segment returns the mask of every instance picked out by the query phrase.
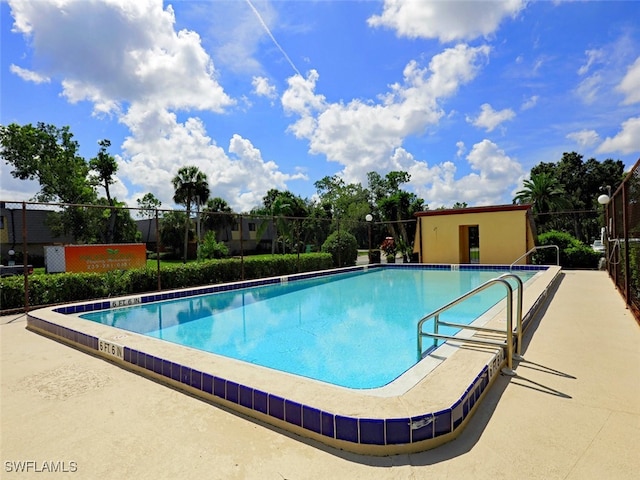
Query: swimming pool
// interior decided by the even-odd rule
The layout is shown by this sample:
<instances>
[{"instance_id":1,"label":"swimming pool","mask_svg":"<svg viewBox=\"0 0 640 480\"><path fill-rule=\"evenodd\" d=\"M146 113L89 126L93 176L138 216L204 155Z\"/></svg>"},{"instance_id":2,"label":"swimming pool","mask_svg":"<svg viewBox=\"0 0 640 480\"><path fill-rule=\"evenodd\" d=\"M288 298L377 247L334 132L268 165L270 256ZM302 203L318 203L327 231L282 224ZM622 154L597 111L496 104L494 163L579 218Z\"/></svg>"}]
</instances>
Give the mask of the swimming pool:
<instances>
[{"instance_id":1,"label":"swimming pool","mask_svg":"<svg viewBox=\"0 0 640 480\"><path fill-rule=\"evenodd\" d=\"M392 269L433 269L448 272L471 269L486 269L486 266L398 264L357 267L186 289L112 298L44 308L27 312L27 328L107 360L115 364L251 418L336 448L362 454L381 455L415 452L432 448L458 437L505 364L505 348L465 343L468 336L475 335L467 331L455 335L460 340L445 343L387 385L377 388L349 388L204 351L134 332L84 319L79 315L99 311L114 313L122 307L154 303L158 305L180 298L201 298L212 293L281 284L293 284L309 279L323 280L340 275ZM552 292L561 272L559 267L514 266L515 271L528 270L536 274L525 283L523 305L523 324L526 328ZM489 327L505 328L504 301L486 311L478 321ZM496 273L508 271L510 267L496 266ZM343 297L350 298L351 292L341 288ZM377 365L369 362L369 368L376 369Z\"/></svg>"},{"instance_id":2,"label":"swimming pool","mask_svg":"<svg viewBox=\"0 0 640 480\"><path fill-rule=\"evenodd\" d=\"M82 318L212 353L350 388L377 388L388 384L417 363L416 344L416 324L425 315L500 274L494 270L447 270L394 268L368 270L253 287L82 314ZM476 297L448 311L441 319L470 324L506 296L506 291L498 284ZM440 334L455 334L459 329L442 327ZM519 272L523 280L531 278L535 272Z\"/></svg>"}]
</instances>

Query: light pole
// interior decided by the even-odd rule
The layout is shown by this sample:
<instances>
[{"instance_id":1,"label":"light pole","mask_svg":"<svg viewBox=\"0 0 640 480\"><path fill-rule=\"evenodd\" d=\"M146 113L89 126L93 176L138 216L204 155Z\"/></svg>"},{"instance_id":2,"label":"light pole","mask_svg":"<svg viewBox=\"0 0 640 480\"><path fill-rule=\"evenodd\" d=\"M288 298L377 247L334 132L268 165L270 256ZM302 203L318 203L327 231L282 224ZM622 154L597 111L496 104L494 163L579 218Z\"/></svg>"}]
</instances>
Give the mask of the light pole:
<instances>
[{"instance_id":1,"label":"light pole","mask_svg":"<svg viewBox=\"0 0 640 480\"><path fill-rule=\"evenodd\" d=\"M610 237L609 228L609 215L608 204L611 199L611 186L607 185L606 187L602 187L599 189L603 192L606 188L607 194L601 194L597 199L598 203L602 205L604 210L604 215L605 227L601 228L600 240L604 248L605 260L603 266L599 264L599 269L603 269L604 266L608 269L607 260L609 256L608 248L609 250L608 239Z\"/></svg>"},{"instance_id":2,"label":"light pole","mask_svg":"<svg viewBox=\"0 0 640 480\"><path fill-rule=\"evenodd\" d=\"M373 216L370 214L366 214L365 218L368 224L368 231L369 247L368 256L369 260L369 264L373 263L372 258L372 230L371 223L372 225Z\"/></svg>"},{"instance_id":3,"label":"light pole","mask_svg":"<svg viewBox=\"0 0 640 480\"><path fill-rule=\"evenodd\" d=\"M607 190L607 194L602 194L598 197L597 201L602 205L606 205L609 203L611 195L611 187L612 186L608 185L605 187L601 187L601 191Z\"/></svg>"}]
</instances>

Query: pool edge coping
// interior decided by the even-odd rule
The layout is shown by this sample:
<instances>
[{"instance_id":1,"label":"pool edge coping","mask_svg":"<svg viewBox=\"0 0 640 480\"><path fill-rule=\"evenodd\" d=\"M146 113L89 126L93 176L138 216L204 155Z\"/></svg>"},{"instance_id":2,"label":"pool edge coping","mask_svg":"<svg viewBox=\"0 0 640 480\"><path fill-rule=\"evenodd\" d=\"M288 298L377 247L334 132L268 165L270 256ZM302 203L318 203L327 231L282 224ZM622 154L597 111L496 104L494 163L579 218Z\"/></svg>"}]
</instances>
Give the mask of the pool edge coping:
<instances>
[{"instance_id":1,"label":"pool edge coping","mask_svg":"<svg viewBox=\"0 0 640 480\"><path fill-rule=\"evenodd\" d=\"M361 454L386 455L419 451L433 448L458 436L497 377L506 361L501 349L475 353L476 372L462 393L441 401L442 408L431 409L422 403L416 403L415 392L411 392L413 402L397 401L397 415L367 415L350 410L323 409L316 401L300 401L302 397L293 392L289 395L279 389L258 388L216 374L215 368L189 365L193 351L182 351L177 355L163 355L147 341L121 346L123 350L116 355L108 349L119 346L118 341L109 334L121 330L98 324L106 333L101 335L99 327L88 334L84 328L77 328L77 322L87 322L58 312L72 305L35 310L27 315L27 328L113 362L124 368L135 371L155 380L163 382L214 403L294 433L314 439L333 447ZM535 293L536 299L526 308L525 329L545 301L560 274L559 266L546 270L552 276L541 291ZM117 302L136 302L138 295L110 300ZM367 404L386 402L384 398L368 396ZM371 266L341 268L339 272L358 271ZM367 395L356 391L346 397L365 399ZM339 392L343 387L327 386L330 393ZM266 284L282 277L258 280ZM237 289L239 285L258 281L234 282ZM383 268L408 268L400 264ZM72 306L86 305L92 302L79 302ZM208 286L190 290L202 292ZM55 314L50 318L42 318L42 314ZM387 405L387 413L396 407ZM415 264L417 268L424 268L425 264ZM145 338L157 342L167 343L160 340ZM393 404L393 397L385 403ZM483 367L477 367L479 358ZM483 264L480 268L493 268Z\"/></svg>"}]
</instances>

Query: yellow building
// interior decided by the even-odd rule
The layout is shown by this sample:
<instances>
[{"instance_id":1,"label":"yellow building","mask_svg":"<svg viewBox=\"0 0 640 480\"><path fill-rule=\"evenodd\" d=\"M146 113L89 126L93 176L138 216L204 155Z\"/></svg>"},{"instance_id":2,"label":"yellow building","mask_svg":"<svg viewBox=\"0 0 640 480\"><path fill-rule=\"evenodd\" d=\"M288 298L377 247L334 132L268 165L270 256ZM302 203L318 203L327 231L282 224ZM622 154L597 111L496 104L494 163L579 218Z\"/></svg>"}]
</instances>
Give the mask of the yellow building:
<instances>
[{"instance_id":1,"label":"yellow building","mask_svg":"<svg viewBox=\"0 0 640 480\"><path fill-rule=\"evenodd\" d=\"M426 263L465 264L469 263L486 264L511 264L535 246L535 227L531 213L531 205L501 205L497 206L474 207L417 212L417 225L414 252L419 254L420 262ZM517 263L525 264L528 260L524 258Z\"/></svg>"}]
</instances>

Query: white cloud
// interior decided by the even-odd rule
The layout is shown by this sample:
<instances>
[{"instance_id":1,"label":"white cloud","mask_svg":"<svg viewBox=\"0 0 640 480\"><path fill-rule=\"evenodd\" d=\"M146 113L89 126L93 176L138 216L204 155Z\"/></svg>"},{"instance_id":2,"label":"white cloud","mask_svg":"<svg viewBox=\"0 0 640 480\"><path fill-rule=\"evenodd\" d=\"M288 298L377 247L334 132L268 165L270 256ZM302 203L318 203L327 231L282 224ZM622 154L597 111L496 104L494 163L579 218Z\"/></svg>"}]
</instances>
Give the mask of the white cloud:
<instances>
[{"instance_id":1,"label":"white cloud","mask_svg":"<svg viewBox=\"0 0 640 480\"><path fill-rule=\"evenodd\" d=\"M260 204L262 198L270 188L286 189L286 181L307 178L301 173L291 175L281 172L273 161L263 161L260 151L247 140L236 134L230 140L228 154L209 137L201 120L197 118L189 118L183 123L178 122L175 114L163 110L151 111L137 107L131 109L122 119L132 133L123 144L123 158L119 163L118 175L127 177L140 189L153 192L166 205L172 205L173 192L168 186L179 168L186 165L195 165L207 175L212 196L224 197L236 211L246 211Z\"/></svg>"},{"instance_id":2,"label":"white cloud","mask_svg":"<svg viewBox=\"0 0 640 480\"><path fill-rule=\"evenodd\" d=\"M457 171L455 163L447 161L432 167L428 166L426 162L414 162L413 166L408 170L411 175L411 184L418 195L422 197L431 208L437 208L441 206L450 206L457 202L465 202L471 205L487 205L503 203L507 203L511 201L510 195L514 186L523 176L522 166L515 160L511 158L493 142L486 139L474 145L466 158L473 172L458 179L454 178Z\"/></svg>"},{"instance_id":3,"label":"white cloud","mask_svg":"<svg viewBox=\"0 0 640 480\"><path fill-rule=\"evenodd\" d=\"M612 91L617 91L626 96L622 103L628 105L640 101L640 59L637 55L637 48L632 42L629 36L623 32L615 41L604 45L600 48L586 51L587 63L578 69L578 74L583 77L574 91L585 105L610 104L615 97L611 96Z\"/></svg>"},{"instance_id":4,"label":"white cloud","mask_svg":"<svg viewBox=\"0 0 640 480\"><path fill-rule=\"evenodd\" d=\"M391 85L387 93L379 97L378 103L353 100L348 103L327 103L324 96L315 94L315 86L319 77L316 71L311 71L305 79L297 75L289 79L289 86L281 98L285 112L301 117L288 128L298 138L308 138L310 153L325 155L328 160L340 163L344 168L342 174L347 182L366 181L366 173L372 170L382 171L391 169L393 164L391 157L394 151L401 146L406 136L422 134L427 126L437 125L444 114L440 102L456 93L460 86L473 80L489 53L489 46L472 47L460 44L433 57L427 67L421 68L417 62L411 61L404 69L402 82Z\"/></svg>"},{"instance_id":5,"label":"white cloud","mask_svg":"<svg viewBox=\"0 0 640 480\"><path fill-rule=\"evenodd\" d=\"M640 117L634 117L628 119L622 123L622 128L620 132L613 137L607 137L599 147L596 152L605 153L619 152L623 154L628 154L640 151Z\"/></svg>"},{"instance_id":6,"label":"white cloud","mask_svg":"<svg viewBox=\"0 0 640 480\"><path fill-rule=\"evenodd\" d=\"M536 106L539 100L539 96L535 95L532 96L525 100L521 106L521 110L527 110L532 108Z\"/></svg>"},{"instance_id":7,"label":"white cloud","mask_svg":"<svg viewBox=\"0 0 640 480\"><path fill-rule=\"evenodd\" d=\"M449 42L461 40L471 40L481 36L487 37L496 31L502 21L506 18L515 18L526 5L524 0L508 0L497 2L466 2L385 0L382 14L373 16L368 19L368 24L373 27L387 27L395 30L399 36L405 36L411 38L436 38L443 42Z\"/></svg>"},{"instance_id":8,"label":"white cloud","mask_svg":"<svg viewBox=\"0 0 640 480\"><path fill-rule=\"evenodd\" d=\"M119 168L114 191L120 199L134 204L140 192L152 192L167 206L173 205L171 188L167 188L179 168L186 165L195 165L208 175L212 196L224 197L235 210L243 211L259 205L264 194L271 188L286 189L287 180L307 179L303 173L286 174L272 161L263 159L259 150L239 135L232 135L227 152L208 136L201 120L193 115L180 122L175 112L196 110L220 113L235 103L218 83L213 62L202 46L199 35L189 30L175 31L175 19L171 6L163 8L160 0L117 0L70 2L66 0L47 2L25 0L11 3L17 31L29 36L36 56L46 59L47 73L62 77L63 95L71 102L92 101L94 113L114 114L131 131L121 146L122 154L117 157ZM276 89L265 78L256 77L253 84L257 94L273 97ZM254 24L255 15L248 9Z\"/></svg>"},{"instance_id":9,"label":"white cloud","mask_svg":"<svg viewBox=\"0 0 640 480\"><path fill-rule=\"evenodd\" d=\"M10 71L26 81L32 82L38 84L45 83L49 83L50 79L48 76L40 74L31 70L25 69L13 64L10 67Z\"/></svg>"},{"instance_id":10,"label":"white cloud","mask_svg":"<svg viewBox=\"0 0 640 480\"><path fill-rule=\"evenodd\" d=\"M633 64L629 66L626 74L616 89L624 94L626 98L624 99L623 104L628 105L640 102L640 57L638 57Z\"/></svg>"},{"instance_id":11,"label":"white cloud","mask_svg":"<svg viewBox=\"0 0 640 480\"><path fill-rule=\"evenodd\" d=\"M593 104L596 100L604 82L602 74L598 72L586 78L577 85L576 92L579 98L587 105Z\"/></svg>"},{"instance_id":12,"label":"white cloud","mask_svg":"<svg viewBox=\"0 0 640 480\"><path fill-rule=\"evenodd\" d=\"M259 96L262 96L273 99L277 96L276 90L276 86L269 84L269 79L265 77L255 76L252 80L252 85L254 88L254 93Z\"/></svg>"},{"instance_id":13,"label":"white cloud","mask_svg":"<svg viewBox=\"0 0 640 480\"><path fill-rule=\"evenodd\" d=\"M22 0L10 2L15 20L14 29L30 37L32 46L38 57L44 59L42 76L56 75L63 78L63 94L71 103L86 100L95 104L98 112L116 112L121 104L139 102L158 108L207 110L220 112L234 103L224 91L215 78L215 70L212 60L202 47L198 33L188 30L174 31L175 19L171 5L164 9L160 0L141 0L134 2L123 0L85 0L81 2L60 0L52 2Z\"/></svg>"},{"instance_id":14,"label":"white cloud","mask_svg":"<svg viewBox=\"0 0 640 480\"><path fill-rule=\"evenodd\" d=\"M578 73L580 75L585 75L590 69L594 64L599 63L604 59L605 55L604 51L601 49L592 49L584 52L587 57L587 62L579 68Z\"/></svg>"},{"instance_id":15,"label":"white cloud","mask_svg":"<svg viewBox=\"0 0 640 480\"><path fill-rule=\"evenodd\" d=\"M576 132L572 132L566 135L567 138L574 141L581 147L588 147L594 145L601 139L596 131L584 129Z\"/></svg>"},{"instance_id":16,"label":"white cloud","mask_svg":"<svg viewBox=\"0 0 640 480\"><path fill-rule=\"evenodd\" d=\"M515 116L515 112L510 109L505 109L497 111L492 108L490 104L486 103L481 106L481 112L477 117L473 118L467 116L466 121L479 128L484 128L487 132L491 132L498 126L506 121L512 120Z\"/></svg>"}]
</instances>

